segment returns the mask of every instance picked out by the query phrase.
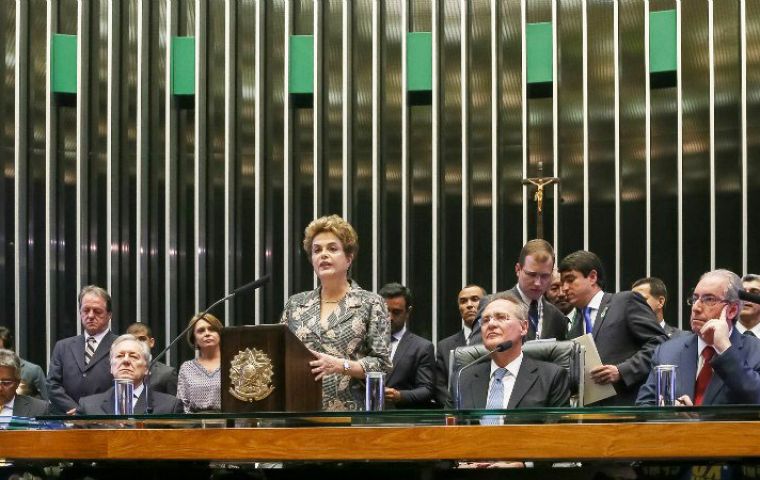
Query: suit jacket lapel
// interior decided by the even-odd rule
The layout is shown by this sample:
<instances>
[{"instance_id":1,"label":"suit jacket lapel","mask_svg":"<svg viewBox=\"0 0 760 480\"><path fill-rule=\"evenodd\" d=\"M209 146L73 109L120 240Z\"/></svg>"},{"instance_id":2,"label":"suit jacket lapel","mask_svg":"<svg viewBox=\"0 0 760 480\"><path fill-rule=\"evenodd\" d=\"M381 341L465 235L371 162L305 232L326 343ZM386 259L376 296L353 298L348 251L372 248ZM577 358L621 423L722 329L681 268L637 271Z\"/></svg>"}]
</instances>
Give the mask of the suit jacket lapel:
<instances>
[{"instance_id":1,"label":"suit jacket lapel","mask_svg":"<svg viewBox=\"0 0 760 480\"><path fill-rule=\"evenodd\" d=\"M569 338L576 338L582 336L584 331L584 322L582 310L576 308L575 313L569 334Z\"/></svg>"},{"instance_id":2,"label":"suit jacket lapel","mask_svg":"<svg viewBox=\"0 0 760 480\"><path fill-rule=\"evenodd\" d=\"M468 394L473 396L473 404L475 409L484 409L486 405L490 380L490 362L484 362L482 366L481 364L474 373L472 387Z\"/></svg>"},{"instance_id":3,"label":"suit jacket lapel","mask_svg":"<svg viewBox=\"0 0 760 480\"><path fill-rule=\"evenodd\" d=\"M29 416L29 401L27 398L17 395L16 395L14 401L13 416L20 416L22 417Z\"/></svg>"},{"instance_id":4,"label":"suit jacket lapel","mask_svg":"<svg viewBox=\"0 0 760 480\"><path fill-rule=\"evenodd\" d=\"M146 409L145 398L145 392L146 388L143 388L143 390L138 398L133 410L135 414L144 414ZM155 409L156 404L155 401L155 396L152 397L152 403Z\"/></svg>"},{"instance_id":5,"label":"suit jacket lapel","mask_svg":"<svg viewBox=\"0 0 760 480\"><path fill-rule=\"evenodd\" d=\"M81 371L83 372L86 370L87 366L84 361L85 349L85 338L83 333L82 335L78 335L75 339L74 345L70 352L74 358L76 363Z\"/></svg>"},{"instance_id":6,"label":"suit jacket lapel","mask_svg":"<svg viewBox=\"0 0 760 480\"><path fill-rule=\"evenodd\" d=\"M693 335L691 339L685 343L684 347L681 351L679 356L678 363L680 371L676 371L678 389L677 392L682 392L693 399L695 390L697 358L698 354L697 349L697 336Z\"/></svg>"},{"instance_id":7,"label":"suit jacket lapel","mask_svg":"<svg viewBox=\"0 0 760 480\"><path fill-rule=\"evenodd\" d=\"M713 373L712 377L704 396L703 401L703 405L712 405L725 386L723 379L719 376ZM730 336L730 342L734 347L739 349L738 353L743 359L743 353L744 339L743 335L738 333L738 329L734 328Z\"/></svg>"},{"instance_id":8,"label":"suit jacket lapel","mask_svg":"<svg viewBox=\"0 0 760 480\"><path fill-rule=\"evenodd\" d=\"M393 358L393 367L387 378L386 383L390 383L391 379L396 375L397 369L396 367L399 362L406 354L410 344L409 332L405 332L401 339L400 339L396 348L395 354Z\"/></svg>"},{"instance_id":9,"label":"suit jacket lapel","mask_svg":"<svg viewBox=\"0 0 760 480\"><path fill-rule=\"evenodd\" d=\"M355 312L362 306L362 300L360 296L355 294L355 287L359 287L354 283L352 283L351 287L347 293L343 301L339 303L337 308L334 313L329 319L329 328L331 329L340 324L348 321L353 317Z\"/></svg>"},{"instance_id":10,"label":"suit jacket lapel","mask_svg":"<svg viewBox=\"0 0 760 480\"><path fill-rule=\"evenodd\" d=\"M115 408L114 401L114 391L113 387L108 390L105 393L106 396L101 404L101 409L103 414L110 415L114 415Z\"/></svg>"},{"instance_id":11,"label":"suit jacket lapel","mask_svg":"<svg viewBox=\"0 0 760 480\"><path fill-rule=\"evenodd\" d=\"M536 381L538 377L537 374L538 367L531 359L526 356L524 356L508 402L507 408L512 409L517 408L524 397Z\"/></svg>"},{"instance_id":12,"label":"suit jacket lapel","mask_svg":"<svg viewBox=\"0 0 760 480\"><path fill-rule=\"evenodd\" d=\"M592 331L594 339L596 340L597 334L603 323L606 318L609 303L613 295L609 293L605 293L600 304L598 312L596 317L594 321L594 325Z\"/></svg>"}]
</instances>

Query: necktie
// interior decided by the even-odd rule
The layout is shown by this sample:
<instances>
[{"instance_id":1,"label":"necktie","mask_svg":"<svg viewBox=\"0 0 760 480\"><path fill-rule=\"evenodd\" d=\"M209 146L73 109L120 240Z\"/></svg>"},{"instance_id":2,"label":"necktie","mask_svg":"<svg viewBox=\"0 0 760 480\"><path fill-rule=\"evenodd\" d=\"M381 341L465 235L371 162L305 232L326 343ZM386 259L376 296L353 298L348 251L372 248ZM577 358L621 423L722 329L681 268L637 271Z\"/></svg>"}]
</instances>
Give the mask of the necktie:
<instances>
[{"instance_id":1,"label":"necktie","mask_svg":"<svg viewBox=\"0 0 760 480\"><path fill-rule=\"evenodd\" d=\"M85 349L85 364L88 365L94 355L95 351L96 339L92 336L88 336Z\"/></svg>"},{"instance_id":2,"label":"necktie","mask_svg":"<svg viewBox=\"0 0 760 480\"><path fill-rule=\"evenodd\" d=\"M539 317L538 313L537 300L533 300L530 305L529 312L529 316L530 322L532 329L535 334L536 338L538 338L538 329Z\"/></svg>"},{"instance_id":3,"label":"necktie","mask_svg":"<svg viewBox=\"0 0 760 480\"><path fill-rule=\"evenodd\" d=\"M582 309L582 310L584 321L585 329L584 333L592 333L593 329L593 324L592 324L590 315L591 311L591 307L586 307Z\"/></svg>"},{"instance_id":4,"label":"necktie","mask_svg":"<svg viewBox=\"0 0 760 480\"><path fill-rule=\"evenodd\" d=\"M506 368L499 368L493 372L493 373L487 399L486 409L503 409L504 386L502 380L507 372ZM483 417L481 421L481 425L499 425L501 416L488 415Z\"/></svg>"},{"instance_id":5,"label":"necktie","mask_svg":"<svg viewBox=\"0 0 760 480\"><path fill-rule=\"evenodd\" d=\"M756 336L751 330L747 330L742 334L744 335L753 337L757 337Z\"/></svg>"},{"instance_id":6,"label":"necktie","mask_svg":"<svg viewBox=\"0 0 760 480\"><path fill-rule=\"evenodd\" d=\"M702 405L704 395L712 377L713 371L710 362L716 352L712 347L708 346L703 349L701 354L704 360L702 368L698 374L695 387L694 404L697 405Z\"/></svg>"},{"instance_id":7,"label":"necktie","mask_svg":"<svg viewBox=\"0 0 760 480\"><path fill-rule=\"evenodd\" d=\"M394 358L397 346L398 346L398 339L394 336L392 334L391 339L391 360Z\"/></svg>"}]
</instances>

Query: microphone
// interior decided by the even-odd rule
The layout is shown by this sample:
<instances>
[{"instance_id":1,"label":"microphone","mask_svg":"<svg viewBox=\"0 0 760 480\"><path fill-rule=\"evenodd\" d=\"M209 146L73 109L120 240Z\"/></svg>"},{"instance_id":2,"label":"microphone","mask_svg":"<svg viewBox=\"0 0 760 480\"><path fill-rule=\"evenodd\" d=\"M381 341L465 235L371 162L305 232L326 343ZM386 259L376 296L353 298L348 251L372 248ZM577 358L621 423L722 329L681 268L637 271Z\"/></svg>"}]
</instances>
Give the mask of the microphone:
<instances>
[{"instance_id":1,"label":"microphone","mask_svg":"<svg viewBox=\"0 0 760 480\"><path fill-rule=\"evenodd\" d=\"M511 348L513 343L510 339L497 345L494 349L487 352L459 369L456 380L456 408L461 410L461 398L460 387L461 373L466 369L480 363L491 356L494 353L502 352Z\"/></svg>"},{"instance_id":2,"label":"microphone","mask_svg":"<svg viewBox=\"0 0 760 480\"><path fill-rule=\"evenodd\" d=\"M748 292L744 290L739 290L738 295L741 300L751 303L760 304L760 295Z\"/></svg>"},{"instance_id":3,"label":"microphone","mask_svg":"<svg viewBox=\"0 0 760 480\"><path fill-rule=\"evenodd\" d=\"M269 282L272 274L267 274L258 279L239 287L210 305L206 309L196 316L196 320L192 322L179 334L171 341L169 345L150 361L148 367L146 376L143 382L146 387L146 414L152 414L152 407L149 394L150 390L150 374L151 370L158 360L164 357L167 352L183 337L192 329L197 322L202 319L212 310L216 307L239 294L249 290L254 290L259 288Z\"/></svg>"}]
</instances>

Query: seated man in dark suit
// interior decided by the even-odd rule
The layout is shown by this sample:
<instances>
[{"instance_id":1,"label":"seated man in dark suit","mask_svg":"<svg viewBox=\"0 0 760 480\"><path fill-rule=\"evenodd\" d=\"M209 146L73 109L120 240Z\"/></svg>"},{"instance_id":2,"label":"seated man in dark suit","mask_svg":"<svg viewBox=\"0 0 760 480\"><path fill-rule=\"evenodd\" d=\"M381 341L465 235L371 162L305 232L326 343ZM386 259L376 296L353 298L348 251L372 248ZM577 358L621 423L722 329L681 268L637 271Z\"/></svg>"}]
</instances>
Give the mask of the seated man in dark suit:
<instances>
[{"instance_id":1,"label":"seated man in dark suit","mask_svg":"<svg viewBox=\"0 0 760 480\"><path fill-rule=\"evenodd\" d=\"M451 407L451 400L449 390L449 360L450 352L458 347L481 342L480 325L476 319L481 300L486 296L485 290L477 285L466 285L458 294L457 302L462 322L462 328L452 335L443 339L438 342L436 350L435 397L436 402L439 407Z\"/></svg>"},{"instance_id":2,"label":"seated man in dark suit","mask_svg":"<svg viewBox=\"0 0 760 480\"><path fill-rule=\"evenodd\" d=\"M760 404L760 340L755 337L740 334L734 324L743 306L737 294L742 288L742 283L737 275L727 270L714 270L703 275L688 300L691 307L691 333L679 335L658 346L652 358L653 370L640 390L636 401L636 405L657 405L655 366L660 365L677 365L676 384L677 405Z\"/></svg>"},{"instance_id":3,"label":"seated man in dark suit","mask_svg":"<svg viewBox=\"0 0 760 480\"><path fill-rule=\"evenodd\" d=\"M30 396L48 401L48 393L45 373L40 366L36 364L19 357L21 367L20 371L21 381L19 392L23 391ZM0 325L0 348L14 350L14 341L10 330L6 327Z\"/></svg>"},{"instance_id":4,"label":"seated man in dark suit","mask_svg":"<svg viewBox=\"0 0 760 480\"><path fill-rule=\"evenodd\" d=\"M134 387L133 409L135 414L144 414L146 410L146 394L143 380L146 374L150 356L150 352L146 343L140 341L134 336L130 334L123 334L112 343L110 354L111 373L115 379L127 379L132 380ZM115 410L113 386L105 392L81 398L77 413L87 415L113 415ZM158 392L150 391L149 400L155 414L183 413L182 404L176 397Z\"/></svg>"},{"instance_id":5,"label":"seated man in dark suit","mask_svg":"<svg viewBox=\"0 0 760 480\"><path fill-rule=\"evenodd\" d=\"M393 366L385 381L385 398L388 405L400 408L429 408L432 404L435 365L434 348L431 342L407 330L407 324L412 308L412 296L410 290L399 283L388 283L378 293L384 298L390 314L391 326L391 357Z\"/></svg>"},{"instance_id":6,"label":"seated man in dark suit","mask_svg":"<svg viewBox=\"0 0 760 480\"><path fill-rule=\"evenodd\" d=\"M83 288L80 292L78 300L80 317L84 333L57 341L50 359L47 379L48 391L53 411L59 414L73 415L76 411L78 402L81 397L105 391L112 386L113 381L108 360L108 354L111 344L116 336L109 331L112 309L111 296L102 288L92 285Z\"/></svg>"},{"instance_id":7,"label":"seated man in dark suit","mask_svg":"<svg viewBox=\"0 0 760 480\"><path fill-rule=\"evenodd\" d=\"M176 396L178 376L175 369L159 361L157 361L151 370L150 375L150 384L152 391L160 392ZM134 335L137 339L146 343L151 351L155 344L155 340L152 335L152 331L149 325L139 322L135 322L127 328L126 333Z\"/></svg>"},{"instance_id":8,"label":"seated man in dark suit","mask_svg":"<svg viewBox=\"0 0 760 480\"><path fill-rule=\"evenodd\" d=\"M35 417L49 414L49 403L46 401L23 395L16 394L16 390L20 384L21 378L20 374L21 372L20 359L13 351L6 349L0 349L0 425L8 422L11 417Z\"/></svg>"},{"instance_id":9,"label":"seated man in dark suit","mask_svg":"<svg viewBox=\"0 0 760 480\"><path fill-rule=\"evenodd\" d=\"M461 409L509 409L535 407L560 407L569 405L570 393L567 371L555 364L534 360L524 355L522 351L522 339L528 332L528 308L520 299L510 292L503 292L492 295L482 314L481 321L481 333L484 346L491 351L508 341L512 344L503 351L492 353L490 362L483 362L462 370L459 388L461 395Z\"/></svg>"},{"instance_id":10,"label":"seated man in dark suit","mask_svg":"<svg viewBox=\"0 0 760 480\"><path fill-rule=\"evenodd\" d=\"M606 278L601 260L595 253L581 250L567 255L559 264L563 288L569 302L579 309L577 320L571 328L568 338L572 339L589 333L593 336L602 364L589 371L591 379L598 384L612 384L617 395L594 403L598 406L611 405L633 405L639 388L649 374L652 354L656 346L668 337L659 325L652 310L640 295L629 291L614 293L605 292Z\"/></svg>"}]
</instances>

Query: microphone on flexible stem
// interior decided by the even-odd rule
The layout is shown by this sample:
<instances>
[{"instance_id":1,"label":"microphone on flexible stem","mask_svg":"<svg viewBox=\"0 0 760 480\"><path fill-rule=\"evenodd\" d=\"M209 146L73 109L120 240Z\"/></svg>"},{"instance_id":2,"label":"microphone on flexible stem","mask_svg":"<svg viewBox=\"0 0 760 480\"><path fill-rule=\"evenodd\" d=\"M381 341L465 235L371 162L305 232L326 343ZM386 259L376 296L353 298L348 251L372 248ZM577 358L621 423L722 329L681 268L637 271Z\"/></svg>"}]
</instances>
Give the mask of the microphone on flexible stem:
<instances>
[{"instance_id":1,"label":"microphone on flexible stem","mask_svg":"<svg viewBox=\"0 0 760 480\"><path fill-rule=\"evenodd\" d=\"M739 290L738 295L740 299L747 302L756 304L760 304L760 295L748 292L744 290Z\"/></svg>"},{"instance_id":2,"label":"microphone on flexible stem","mask_svg":"<svg viewBox=\"0 0 760 480\"><path fill-rule=\"evenodd\" d=\"M460 383L461 375L464 370L482 362L490 357L494 353L502 352L511 348L513 343L510 339L497 345L494 349L487 352L459 369L456 380L456 408L461 410L461 402Z\"/></svg>"},{"instance_id":3,"label":"microphone on flexible stem","mask_svg":"<svg viewBox=\"0 0 760 480\"><path fill-rule=\"evenodd\" d=\"M266 274L260 278L237 288L225 296L216 301L195 317L195 321L191 322L184 330L171 341L169 345L150 361L145 378L143 382L146 387L146 414L151 414L153 409L150 400L150 373L152 368L159 359L163 358L168 351L183 337L192 329L197 322L202 319L212 310L216 307L239 294L249 290L254 290L266 284L271 278L271 274Z\"/></svg>"}]
</instances>

